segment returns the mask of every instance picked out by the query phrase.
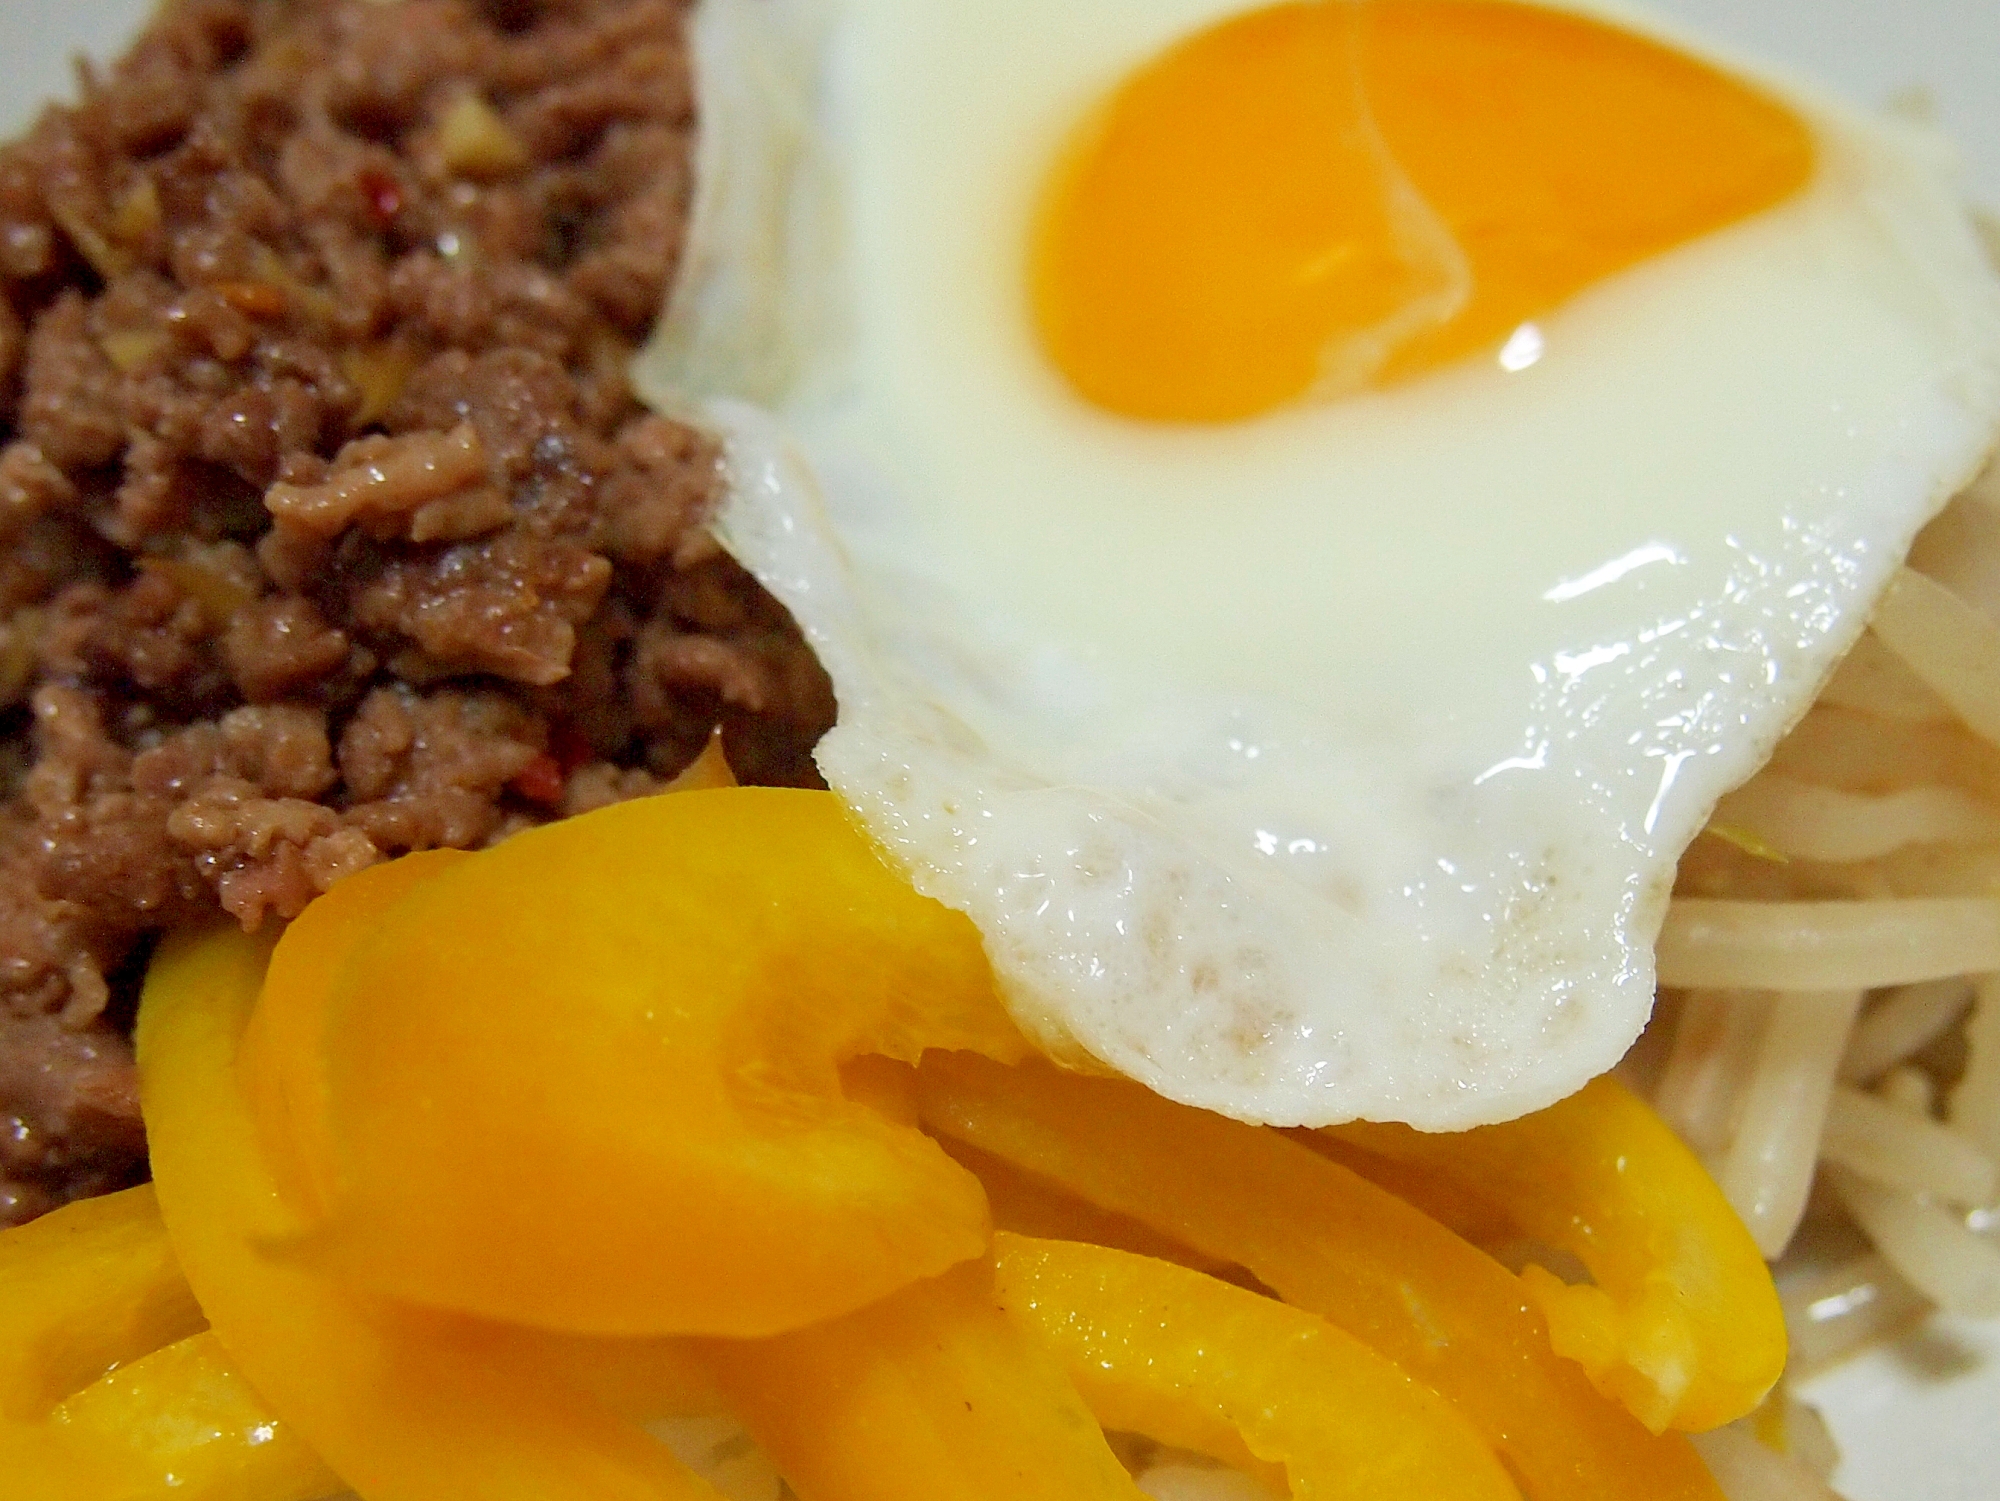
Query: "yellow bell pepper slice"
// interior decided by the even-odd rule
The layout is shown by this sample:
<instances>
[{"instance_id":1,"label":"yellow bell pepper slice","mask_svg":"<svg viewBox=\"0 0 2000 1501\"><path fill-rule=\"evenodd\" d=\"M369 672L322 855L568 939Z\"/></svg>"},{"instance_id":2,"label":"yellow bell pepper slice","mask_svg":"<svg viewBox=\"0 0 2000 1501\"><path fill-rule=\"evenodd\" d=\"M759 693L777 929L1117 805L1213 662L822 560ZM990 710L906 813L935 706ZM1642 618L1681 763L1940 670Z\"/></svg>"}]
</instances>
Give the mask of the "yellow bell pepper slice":
<instances>
[{"instance_id":1,"label":"yellow bell pepper slice","mask_svg":"<svg viewBox=\"0 0 2000 1501\"><path fill-rule=\"evenodd\" d=\"M1436 1174L1459 1188L1496 1198L1525 1235L1575 1255L1590 1270L1594 1285L1568 1285L1546 1269L1532 1264L1521 1274L1559 1353L1579 1361L1601 1391L1628 1406L1650 1429L1706 1430L1753 1411L1780 1377L1786 1357L1785 1329L1776 1290L1754 1241L1697 1158L1642 1100L1607 1076L1556 1105L1520 1120L1447 1135L1423 1134L1401 1126L1359 1123L1331 1129L1330 1135L1392 1160Z\"/></svg>"},{"instance_id":2,"label":"yellow bell pepper slice","mask_svg":"<svg viewBox=\"0 0 2000 1501\"><path fill-rule=\"evenodd\" d=\"M996 1235L997 1292L1002 1305L1056 1351L1099 1423L1233 1463L1242 1449L1289 1476L1289 1492L1300 1499L1518 1501L1519 1493L1485 1442L1453 1407L1367 1346L1314 1315L1166 1262L1090 1245L1001 1234Z\"/></svg>"},{"instance_id":3,"label":"yellow bell pepper slice","mask_svg":"<svg viewBox=\"0 0 2000 1501\"><path fill-rule=\"evenodd\" d=\"M1243 1276L1239 1268L1186 1247L1133 1218L1108 1210L1068 1193L1005 1160L961 1143L947 1142L946 1151L979 1177L987 1195L996 1229L1047 1240L1082 1242L1169 1262L1227 1280Z\"/></svg>"},{"instance_id":4,"label":"yellow bell pepper slice","mask_svg":"<svg viewBox=\"0 0 2000 1501\"><path fill-rule=\"evenodd\" d=\"M122 1479L111 1463L111 1457L77 1449L46 1422L28 1424L0 1417L0 1472L8 1501L76 1501L118 1497Z\"/></svg>"},{"instance_id":5,"label":"yellow bell pepper slice","mask_svg":"<svg viewBox=\"0 0 2000 1501\"><path fill-rule=\"evenodd\" d=\"M470 856L461 850L443 849L418 853L357 873L311 903L287 928L267 967L262 994L240 1041L237 1069L244 1098L256 1128L263 1159L290 1210L308 1221L323 1214L334 1187L324 1177L329 1151L326 1135L327 1089L323 1041L333 980L357 941L413 888Z\"/></svg>"},{"instance_id":6,"label":"yellow bell pepper slice","mask_svg":"<svg viewBox=\"0 0 2000 1501\"><path fill-rule=\"evenodd\" d=\"M112 1369L201 1330L205 1320L176 1262L151 1184L70 1204L24 1226L0 1232L0 1417L19 1422L40 1422L59 1403Z\"/></svg>"},{"instance_id":7,"label":"yellow bell pepper slice","mask_svg":"<svg viewBox=\"0 0 2000 1501\"><path fill-rule=\"evenodd\" d=\"M0 1379L6 1394L0 1425L0 1466L12 1501L308 1501L342 1489L336 1480L235 1374L211 1333L178 1265L151 1184L121 1193L82 1201L0 1236Z\"/></svg>"},{"instance_id":8,"label":"yellow bell pepper slice","mask_svg":"<svg viewBox=\"0 0 2000 1501\"><path fill-rule=\"evenodd\" d=\"M1493 1252L1519 1242L1524 1232L1495 1200L1476 1190L1470 1190L1433 1172L1364 1149L1325 1130L1291 1129L1286 1134L1307 1144L1414 1207L1477 1247Z\"/></svg>"},{"instance_id":9,"label":"yellow bell pepper slice","mask_svg":"<svg viewBox=\"0 0 2000 1501\"><path fill-rule=\"evenodd\" d=\"M180 1264L218 1336L244 1376L338 1473L371 1501L434 1501L441 1495L484 1501L716 1501L715 1492L633 1424L563 1381L542 1357L541 1341L518 1331L391 1306L351 1293L268 1251L299 1233L259 1155L256 1134L237 1084L237 1049L264 977L269 945L235 931L173 937L161 946L147 978L136 1031L143 1101L159 1203Z\"/></svg>"},{"instance_id":10,"label":"yellow bell pepper slice","mask_svg":"<svg viewBox=\"0 0 2000 1501\"><path fill-rule=\"evenodd\" d=\"M0 1233L0 1478L0 1491L12 1501L73 1501L79 1497L111 1497L129 1477L119 1473L110 1456L74 1451L51 1421L58 1404L114 1368L202 1328L203 1316L181 1277L150 1185L65 1206L29 1224Z\"/></svg>"},{"instance_id":11,"label":"yellow bell pepper slice","mask_svg":"<svg viewBox=\"0 0 2000 1501\"><path fill-rule=\"evenodd\" d=\"M929 1056L919 1067L920 1110L928 1128L1014 1162L1213 1256L1240 1264L1289 1302L1346 1329L1444 1397L1468 1417L1538 1501L1575 1497L1599 1501L1717 1500L1720 1495L1692 1447L1678 1435L1656 1437L1594 1390L1578 1366L1553 1354L1541 1320L1506 1269L1416 1210L1298 1142L1279 1134L1171 1103L1130 1082L1068 1075L1042 1064L1009 1067L962 1054Z\"/></svg>"},{"instance_id":12,"label":"yellow bell pepper slice","mask_svg":"<svg viewBox=\"0 0 2000 1501\"><path fill-rule=\"evenodd\" d=\"M1139 1493L1054 1357L1000 1311L995 1300L990 1262L969 1262L847 1315L767 1340L706 1342L707 1357L734 1410L803 1501L1142 1501Z\"/></svg>"},{"instance_id":13,"label":"yellow bell pepper slice","mask_svg":"<svg viewBox=\"0 0 2000 1501\"><path fill-rule=\"evenodd\" d=\"M0 1387L6 1394L0 1425L0 1462L9 1501L139 1501L303 1501L345 1489L322 1463L245 1383L213 1334L200 1331L206 1319L182 1276L151 1185L74 1204L0 1236ZM619 1344L549 1337L535 1357L638 1418L720 1409L720 1399L700 1368L682 1349L659 1342Z\"/></svg>"},{"instance_id":14,"label":"yellow bell pepper slice","mask_svg":"<svg viewBox=\"0 0 2000 1501\"><path fill-rule=\"evenodd\" d=\"M347 1489L340 1480L239 1375L213 1332L202 1332L113 1371L59 1405L49 1422L64 1443L120 1477L113 1487L98 1491L92 1501L317 1501ZM62 1492L66 1501L75 1501L77 1491Z\"/></svg>"},{"instance_id":15,"label":"yellow bell pepper slice","mask_svg":"<svg viewBox=\"0 0 2000 1501\"><path fill-rule=\"evenodd\" d=\"M765 1335L849 1310L985 1251L989 1224L980 1185L925 1136L843 1096L839 1065L866 1053L910 1060L933 1045L1021 1057L1026 1047L998 1002L975 928L898 877L829 793L729 788L637 800L534 830L429 874L348 935L330 978L293 988L283 943L265 1005L318 1011L314 1025L270 1024L273 1045L252 1052L250 1089L261 1099L273 1091L255 1075L277 1066L307 1080L322 1069L323 1121L292 1130L328 1203L298 1253L339 1280L422 1305L575 1333ZM289 1109L315 1108L310 1089L289 1091ZM323 1060L281 1063L300 1046Z\"/></svg>"},{"instance_id":16,"label":"yellow bell pepper slice","mask_svg":"<svg viewBox=\"0 0 2000 1501\"><path fill-rule=\"evenodd\" d=\"M534 1364L556 1379L602 1403L608 1409L639 1423L665 1418L714 1418L728 1413L727 1402L692 1340L675 1337L626 1339L610 1339L519 1329L513 1331L510 1347L523 1364Z\"/></svg>"}]
</instances>

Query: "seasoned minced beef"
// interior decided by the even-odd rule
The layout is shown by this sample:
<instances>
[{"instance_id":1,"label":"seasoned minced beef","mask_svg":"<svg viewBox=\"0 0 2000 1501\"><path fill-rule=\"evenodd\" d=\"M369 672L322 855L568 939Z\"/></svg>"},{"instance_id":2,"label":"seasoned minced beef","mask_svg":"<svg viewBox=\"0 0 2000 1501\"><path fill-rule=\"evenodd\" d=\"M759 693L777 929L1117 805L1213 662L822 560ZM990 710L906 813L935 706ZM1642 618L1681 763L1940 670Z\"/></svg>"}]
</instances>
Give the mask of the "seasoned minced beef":
<instances>
[{"instance_id":1,"label":"seasoned minced beef","mask_svg":"<svg viewBox=\"0 0 2000 1501\"><path fill-rule=\"evenodd\" d=\"M811 782L810 747L833 714L829 687L783 612L717 550L700 524L716 487L716 453L700 434L637 408L623 371L659 306L685 228L693 110L678 0L172 0L125 59L0 158L0 871L0 1225L144 1175L126 1025L151 934L226 913L250 927L291 916L342 876L412 848L485 845L525 825L645 792L684 766L718 723L746 781Z\"/></svg>"}]
</instances>

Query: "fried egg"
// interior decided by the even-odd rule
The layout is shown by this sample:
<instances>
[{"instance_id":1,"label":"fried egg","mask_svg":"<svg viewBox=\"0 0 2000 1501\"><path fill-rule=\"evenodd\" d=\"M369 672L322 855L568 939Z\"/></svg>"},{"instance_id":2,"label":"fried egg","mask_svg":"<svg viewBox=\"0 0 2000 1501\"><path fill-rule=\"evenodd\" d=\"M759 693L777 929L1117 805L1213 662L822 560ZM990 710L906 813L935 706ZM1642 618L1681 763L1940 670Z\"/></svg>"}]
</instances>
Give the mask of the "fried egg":
<instances>
[{"instance_id":1,"label":"fried egg","mask_svg":"<svg viewBox=\"0 0 2000 1501\"><path fill-rule=\"evenodd\" d=\"M974 918L1014 1016L1056 1058L1124 1073L1173 1098L1254 1121L1314 1125L1364 1117L1455 1130L1548 1105L1619 1059L1651 1011L1654 945L1680 852L1809 703L1923 522L1986 461L2000 417L2000 287L1965 216L1945 145L1626 13L1486 0L1334 0L1255 7L1212 0L706 1L695 22L702 129L695 228L672 304L639 375L652 400L703 416L725 439L731 486L718 534L798 618L835 681L840 719L817 753L826 778L920 889Z\"/></svg>"}]
</instances>

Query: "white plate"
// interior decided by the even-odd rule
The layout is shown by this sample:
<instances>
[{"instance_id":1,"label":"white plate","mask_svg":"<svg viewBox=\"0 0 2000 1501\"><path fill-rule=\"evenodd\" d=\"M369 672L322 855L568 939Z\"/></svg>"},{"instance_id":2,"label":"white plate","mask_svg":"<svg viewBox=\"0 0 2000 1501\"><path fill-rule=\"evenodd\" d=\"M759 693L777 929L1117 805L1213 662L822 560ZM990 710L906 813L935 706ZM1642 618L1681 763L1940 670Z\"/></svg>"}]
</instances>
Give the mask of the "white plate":
<instances>
[{"instance_id":1,"label":"white plate","mask_svg":"<svg viewBox=\"0 0 2000 1501\"><path fill-rule=\"evenodd\" d=\"M1987 204L2000 205L2000 4L1993 0L1651 0L1654 4L1753 54L1809 67L1862 101L1931 108L1964 152L1971 191ZM1847 1457L1837 1481L1853 1501L1990 1501L2000 1490L2000 1326L1935 1319L1919 1336L1869 1354L1814 1382L1806 1393L1827 1415ZM146 0L64 0L59 6L0 1L0 132L15 132L30 120L39 100L70 87L69 59L77 49L111 56L150 8Z\"/></svg>"}]
</instances>

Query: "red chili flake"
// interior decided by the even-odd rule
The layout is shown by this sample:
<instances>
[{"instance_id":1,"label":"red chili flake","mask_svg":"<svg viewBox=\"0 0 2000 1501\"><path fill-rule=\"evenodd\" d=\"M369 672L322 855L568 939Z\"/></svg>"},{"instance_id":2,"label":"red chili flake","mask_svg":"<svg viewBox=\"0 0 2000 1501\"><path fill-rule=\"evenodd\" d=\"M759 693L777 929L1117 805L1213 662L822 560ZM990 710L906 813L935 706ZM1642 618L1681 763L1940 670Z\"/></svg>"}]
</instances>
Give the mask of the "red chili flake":
<instances>
[{"instance_id":1,"label":"red chili flake","mask_svg":"<svg viewBox=\"0 0 2000 1501\"><path fill-rule=\"evenodd\" d=\"M552 730L550 738L550 752L559 764L565 776L598 759L598 754L586 735L568 723L558 723Z\"/></svg>"},{"instance_id":2,"label":"red chili flake","mask_svg":"<svg viewBox=\"0 0 2000 1501\"><path fill-rule=\"evenodd\" d=\"M562 766L554 756L545 753L539 754L518 773L509 784L514 791L527 800L546 807L553 807L560 804L564 792L565 776Z\"/></svg>"},{"instance_id":3,"label":"red chili flake","mask_svg":"<svg viewBox=\"0 0 2000 1501\"><path fill-rule=\"evenodd\" d=\"M396 178L384 170L364 167L357 176L357 184L379 229L387 229L401 212L405 204L403 190Z\"/></svg>"},{"instance_id":4,"label":"red chili flake","mask_svg":"<svg viewBox=\"0 0 2000 1501\"><path fill-rule=\"evenodd\" d=\"M257 281L228 281L216 284L215 291L232 307L247 316L269 322L283 317L289 303L283 289L270 283Z\"/></svg>"}]
</instances>

